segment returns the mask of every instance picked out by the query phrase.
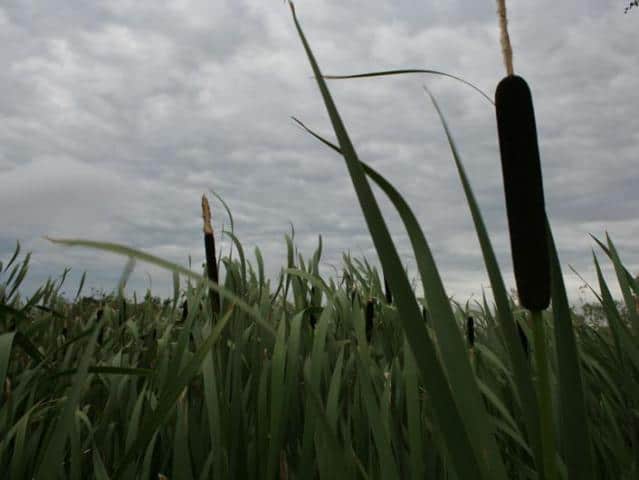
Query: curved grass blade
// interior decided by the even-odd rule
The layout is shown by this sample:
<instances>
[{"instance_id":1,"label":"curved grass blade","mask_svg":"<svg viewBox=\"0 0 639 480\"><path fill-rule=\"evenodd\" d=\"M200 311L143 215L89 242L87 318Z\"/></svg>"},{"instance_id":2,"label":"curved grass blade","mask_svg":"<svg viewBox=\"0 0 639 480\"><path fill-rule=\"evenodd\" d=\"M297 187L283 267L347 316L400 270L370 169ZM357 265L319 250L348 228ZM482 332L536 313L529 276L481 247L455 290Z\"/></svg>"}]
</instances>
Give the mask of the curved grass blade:
<instances>
[{"instance_id":1,"label":"curved grass blade","mask_svg":"<svg viewBox=\"0 0 639 480\"><path fill-rule=\"evenodd\" d=\"M623 268L628 284L635 294L639 296L639 282L635 281L635 280L631 273L624 267ZM598 239L594 235L590 234L591 238L600 246L612 261L612 252Z\"/></svg>"},{"instance_id":2,"label":"curved grass blade","mask_svg":"<svg viewBox=\"0 0 639 480\"><path fill-rule=\"evenodd\" d=\"M84 271L81 277L81 278L77 292L74 298L74 302L77 302L81 293L85 282L86 276L86 271Z\"/></svg>"},{"instance_id":3,"label":"curved grass blade","mask_svg":"<svg viewBox=\"0 0 639 480\"><path fill-rule=\"evenodd\" d=\"M368 227L383 268L395 290L400 317L433 403L447 448L452 460L452 464L461 478L506 478L500 458L494 459L485 454L485 445L479 443L478 439L469 437L468 426L463 420L434 347L426 331L421 315L420 309L394 244L360 162L317 64L296 17L293 4L289 2L297 30L314 73L336 135Z\"/></svg>"},{"instance_id":4,"label":"curved grass blade","mask_svg":"<svg viewBox=\"0 0 639 480\"><path fill-rule=\"evenodd\" d=\"M489 462L487 466L493 478L498 478L502 474L505 479L505 474L493 433L493 429L484 406L477 383L466 353L466 347L455 320L454 314L440 278L433 258L423 233L412 211L396 189L371 167L360 161L363 170L386 194L397 210L407 230L414 251L426 298L431 310L433 322L441 352L452 390L455 394L454 399L464 420L475 445L480 445L487 453L485 457ZM326 144L331 144L327 140L321 140ZM297 122L310 132L301 122ZM319 135L313 134L317 139Z\"/></svg>"},{"instance_id":5,"label":"curved grass blade","mask_svg":"<svg viewBox=\"0 0 639 480\"><path fill-rule=\"evenodd\" d=\"M231 233L234 233L234 220L230 209L227 204L219 194L212 190L208 191L217 198L222 204L229 218ZM232 246L231 244L229 255L229 259L232 258ZM219 269L219 263L218 265L218 271Z\"/></svg>"},{"instance_id":6,"label":"curved grass blade","mask_svg":"<svg viewBox=\"0 0 639 480\"><path fill-rule=\"evenodd\" d=\"M18 256L20 252L21 248L20 242L18 240L16 243L16 247L12 256L8 263L4 267L4 271L6 272L11 266Z\"/></svg>"},{"instance_id":7,"label":"curved grass blade","mask_svg":"<svg viewBox=\"0 0 639 480\"><path fill-rule=\"evenodd\" d=\"M223 231L222 233L230 237L233 243L237 247L241 268L241 274L242 288L245 289L247 284L246 262L244 252L241 243L238 239L233 232Z\"/></svg>"},{"instance_id":8,"label":"curved grass blade","mask_svg":"<svg viewBox=\"0 0 639 480\"><path fill-rule=\"evenodd\" d=\"M474 224L484 261L491 285L497 309L499 325L502 329L510 359L514 370L518 396L525 419L527 431L538 468L543 469L541 446L541 433L539 429L539 413L537 399L529 365L519 337L509 300L508 295L486 227L477 202L452 136L444 116L435 99L428 89L424 87L432 102L437 112L443 127L457 168Z\"/></svg>"},{"instance_id":9,"label":"curved grass blade","mask_svg":"<svg viewBox=\"0 0 639 480\"><path fill-rule=\"evenodd\" d=\"M275 332L272 326L263 319L256 308L252 307L235 295L223 287L209 280L204 276L198 274L186 268L153 255L119 244L107 242L100 242L77 239L55 239L48 237L44 238L55 244L74 247L78 246L90 248L108 252L133 258L185 276L190 279L200 282L204 282L206 286L218 292L220 296L233 303L236 307L249 315L273 338L275 337Z\"/></svg>"},{"instance_id":10,"label":"curved grass blade","mask_svg":"<svg viewBox=\"0 0 639 480\"><path fill-rule=\"evenodd\" d=\"M639 338L639 315L637 311L635 300L631 291L631 280L629 283L627 276L625 275L624 268L618 253L608 234L606 232L606 238L611 259L614 266L619 285L623 296L627 312L631 322L632 328L635 338Z\"/></svg>"},{"instance_id":11,"label":"curved grass blade","mask_svg":"<svg viewBox=\"0 0 639 480\"><path fill-rule=\"evenodd\" d=\"M460 77L443 72L429 69L401 69L397 70L392 70L350 75L324 75L323 79L350 79L397 75L406 74L413 74L417 73L438 75L453 79L469 86L485 98L489 102L494 106L494 102L491 97L475 85L468 81L467 81Z\"/></svg>"}]
</instances>

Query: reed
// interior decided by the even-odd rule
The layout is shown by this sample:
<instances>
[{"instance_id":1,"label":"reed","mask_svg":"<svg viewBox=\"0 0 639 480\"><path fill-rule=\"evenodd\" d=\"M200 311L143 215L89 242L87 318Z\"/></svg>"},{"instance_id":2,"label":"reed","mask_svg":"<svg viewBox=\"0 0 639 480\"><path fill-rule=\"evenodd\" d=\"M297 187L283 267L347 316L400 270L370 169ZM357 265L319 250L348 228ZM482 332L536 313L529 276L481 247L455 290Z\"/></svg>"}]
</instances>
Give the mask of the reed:
<instances>
[{"instance_id":1,"label":"reed","mask_svg":"<svg viewBox=\"0 0 639 480\"><path fill-rule=\"evenodd\" d=\"M205 253L207 278L218 285L219 279L216 255L214 234L211 219L211 212L208 200L204 194L202 197L202 211ZM220 309L220 303L219 294L212 289L209 289L209 295L212 311L214 316L219 315Z\"/></svg>"}]
</instances>

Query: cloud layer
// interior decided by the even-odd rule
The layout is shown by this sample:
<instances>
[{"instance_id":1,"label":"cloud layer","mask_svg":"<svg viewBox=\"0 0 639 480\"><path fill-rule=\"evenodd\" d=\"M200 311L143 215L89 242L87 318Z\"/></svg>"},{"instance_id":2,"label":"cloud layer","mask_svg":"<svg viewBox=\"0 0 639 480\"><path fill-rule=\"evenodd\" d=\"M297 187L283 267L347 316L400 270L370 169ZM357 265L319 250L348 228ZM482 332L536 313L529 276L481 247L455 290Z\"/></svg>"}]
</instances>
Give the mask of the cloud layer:
<instances>
[{"instance_id":1,"label":"cloud layer","mask_svg":"<svg viewBox=\"0 0 639 480\"><path fill-rule=\"evenodd\" d=\"M17 239L34 252L34 265L25 292L71 265L76 279L86 269L90 288L113 289L125 261L110 255L55 247L41 236L76 237L129 244L185 265L190 254L196 266L203 260L199 204L201 194L212 189L222 195L233 211L237 233L249 253L258 244L273 277L285 260L284 236L293 222L300 251L310 256L321 233L325 245L323 266L338 265L343 251L377 260L343 161L294 125L292 114L332 139L331 127L286 5L278 1L172 1L160 9L155 2L119 0L57 3L9 1L0 6L0 89L5 93L0 100L0 258L8 258ZM534 95L548 207L572 299L577 299L580 282L568 269L569 264L593 281L590 233L600 237L608 230L632 272L639 270L639 232L637 155L639 142L636 49L639 13L624 15L622 6L589 1L509 3L515 71L527 79ZM448 79L414 76L330 82L330 87L360 156L385 175L402 192L416 212L432 248L449 293L462 301L488 287L473 227L441 125L421 86L425 83L434 92L448 120L470 176L508 284L513 286L493 107L472 89ZM400 68L430 68L462 76L491 95L503 74L494 2L428 1L299 1L296 10L324 73L341 74ZM405 263L414 271L409 245L395 212L379 194L380 201ZM163 295L170 290L170 274L139 266L130 285L140 291L149 285L145 271L151 272L154 290ZM220 204L214 202L214 221L218 230L229 222Z\"/></svg>"}]
</instances>

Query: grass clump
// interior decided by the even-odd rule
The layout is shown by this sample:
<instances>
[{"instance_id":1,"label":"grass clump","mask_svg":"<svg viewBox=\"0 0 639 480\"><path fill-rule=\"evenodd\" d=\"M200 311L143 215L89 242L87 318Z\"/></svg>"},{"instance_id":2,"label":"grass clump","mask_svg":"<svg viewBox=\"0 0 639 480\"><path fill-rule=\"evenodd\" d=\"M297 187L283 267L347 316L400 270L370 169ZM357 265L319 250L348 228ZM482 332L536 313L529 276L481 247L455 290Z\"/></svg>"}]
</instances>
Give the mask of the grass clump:
<instances>
[{"instance_id":1,"label":"grass clump","mask_svg":"<svg viewBox=\"0 0 639 480\"><path fill-rule=\"evenodd\" d=\"M463 305L450 302L426 238L414 214L397 189L358 156L293 9L293 19L333 127L336 144L298 123L344 159L381 264L381 273L366 261L344 255L340 279L320 275L322 243L306 261L287 234L287 263L274 283L265 277L261 252L256 249L254 262L245 256L241 241L228 231L237 253L217 259L208 204L203 198L206 269L204 275L126 246L85 240L52 240L61 245L87 247L119 254L129 259L116 294L98 299L81 298L82 282L73 302L59 295L63 281L49 281L26 299L18 291L28 272L30 256L20 257L19 247L0 273L0 469L10 478L164 478L187 479L226 478L370 478L374 479L467 478L479 479L630 478L639 473L639 315L635 302L639 286L622 263L611 239L597 243L613 264L623 296L623 310L613 299L596 257L601 322L586 322L570 309L549 221L540 228L547 251L550 309L534 307L533 323L524 309L531 306L509 296L478 206L451 133L435 98L427 91L440 117L475 225L495 301ZM424 296L418 298L402 265L369 182L381 188L399 214L411 242ZM125 281L139 260L173 272L174 297L160 302L149 293L141 301L124 298Z\"/></svg>"}]
</instances>

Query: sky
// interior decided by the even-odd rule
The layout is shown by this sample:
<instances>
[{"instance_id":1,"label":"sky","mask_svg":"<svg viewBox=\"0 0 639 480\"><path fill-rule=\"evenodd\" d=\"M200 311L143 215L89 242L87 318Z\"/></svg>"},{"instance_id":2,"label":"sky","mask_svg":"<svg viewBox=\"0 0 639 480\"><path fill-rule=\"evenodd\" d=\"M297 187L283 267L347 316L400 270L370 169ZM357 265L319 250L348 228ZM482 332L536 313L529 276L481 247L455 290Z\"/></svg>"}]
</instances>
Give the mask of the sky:
<instances>
[{"instance_id":1,"label":"sky","mask_svg":"<svg viewBox=\"0 0 639 480\"><path fill-rule=\"evenodd\" d=\"M204 257L200 203L204 192L211 198L217 240L224 254L228 253L228 217L211 190L223 197L234 215L236 233L250 259L259 245L270 277L275 278L286 261L285 235L294 224L296 244L304 257L311 257L321 233L324 246L322 273L332 276L344 252L377 263L376 254L343 159L301 130L291 119L293 115L330 140L335 137L286 2L280 0L70 1L4 0L0 5L0 245L0 260L7 261L19 240L23 250L33 252L30 272L24 284L24 295L71 267L64 292L74 295L81 273L87 271L86 290L114 290L127 259L98 251L52 245L43 236L122 243L163 258L199 270ZM638 10L624 14L625 2L592 0L507 2L515 72L528 81L534 100L547 207L571 301L589 300L571 266L590 282L596 283L590 234L603 238L608 231L628 269L639 274L639 177ZM508 287L514 289L494 107L473 89L447 78L420 74L395 77L329 81L329 87L360 157L394 184L415 211L431 248L448 294L462 302L490 291L473 225L442 126L422 87L432 90L446 117L475 192ZM494 1L414 0L297 0L295 10L324 74L349 74L405 68L435 69L465 78L492 96L504 73ZM129 280L129 291L170 295L172 274L140 263ZM415 261L401 221L380 190L375 191L403 262L414 277ZM606 266L607 278L614 284L612 270Z\"/></svg>"}]
</instances>

